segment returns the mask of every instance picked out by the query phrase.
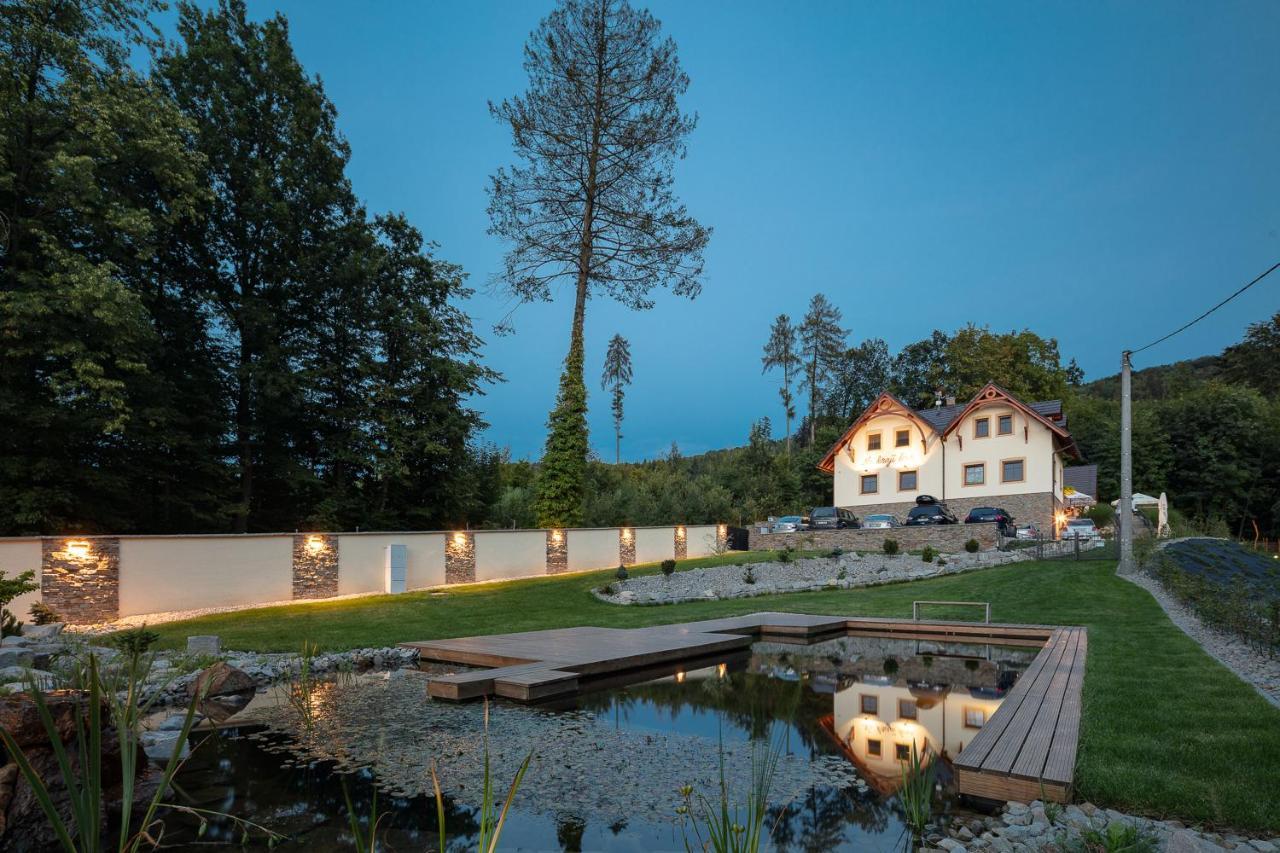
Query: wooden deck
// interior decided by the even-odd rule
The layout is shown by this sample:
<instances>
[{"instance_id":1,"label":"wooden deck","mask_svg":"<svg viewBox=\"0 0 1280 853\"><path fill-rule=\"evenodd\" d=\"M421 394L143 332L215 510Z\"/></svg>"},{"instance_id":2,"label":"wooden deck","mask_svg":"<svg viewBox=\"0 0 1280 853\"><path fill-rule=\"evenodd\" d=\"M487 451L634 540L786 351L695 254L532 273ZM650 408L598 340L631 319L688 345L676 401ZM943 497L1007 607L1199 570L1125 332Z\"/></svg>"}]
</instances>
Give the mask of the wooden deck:
<instances>
[{"instance_id":1,"label":"wooden deck","mask_svg":"<svg viewBox=\"0 0 1280 853\"><path fill-rule=\"evenodd\" d=\"M1085 629L1037 625L940 621L762 612L743 616L634 629L581 627L400 644L418 650L421 660L486 668L431 678L427 689L434 698L457 701L493 695L524 702L566 699L590 687L614 686L653 676L656 669L744 656L757 638L803 643L820 636L868 636L1006 645L1044 645L1042 649L989 720L954 762L960 793L987 798L1030 800L1044 796L1061 801L1069 801L1079 732L1081 694L1087 650Z\"/></svg>"},{"instance_id":2,"label":"wooden deck","mask_svg":"<svg viewBox=\"0 0 1280 853\"><path fill-rule=\"evenodd\" d=\"M1082 628L1059 628L1052 636L986 724L954 760L960 792L989 799L1030 801L1043 796L1061 802L1070 801L1081 715L1081 697L1087 654L1087 632Z\"/></svg>"}]
</instances>

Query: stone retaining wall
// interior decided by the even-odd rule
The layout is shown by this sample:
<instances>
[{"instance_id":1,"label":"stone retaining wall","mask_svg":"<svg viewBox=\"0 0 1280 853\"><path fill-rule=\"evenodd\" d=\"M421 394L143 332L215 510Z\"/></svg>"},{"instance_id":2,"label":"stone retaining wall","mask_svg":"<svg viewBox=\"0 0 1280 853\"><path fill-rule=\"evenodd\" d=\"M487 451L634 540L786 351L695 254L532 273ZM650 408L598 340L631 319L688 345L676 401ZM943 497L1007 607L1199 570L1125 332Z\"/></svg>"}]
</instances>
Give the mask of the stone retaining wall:
<instances>
[{"instance_id":1,"label":"stone retaining wall","mask_svg":"<svg viewBox=\"0 0 1280 853\"><path fill-rule=\"evenodd\" d=\"M839 547L847 551L882 551L884 539L897 540L902 551L918 550L929 544L941 553L957 553L963 551L965 543L971 538L977 540L982 550L994 549L998 543L998 534L994 523L985 523L872 529L817 530L794 533L761 534L754 526L749 532L749 550L768 550L788 547L805 550L823 550Z\"/></svg>"},{"instance_id":2,"label":"stone retaining wall","mask_svg":"<svg viewBox=\"0 0 1280 853\"><path fill-rule=\"evenodd\" d=\"M944 503L962 523L970 510L976 507L994 506L1003 508L1010 513L1018 524L1034 523L1043 532L1047 534L1053 530L1055 513L1063 507L1051 492L1019 494L979 497L948 497ZM905 519L908 512L917 505L912 501L897 502L851 506L846 507L861 519L874 514L887 514L896 516L900 521Z\"/></svg>"}]
</instances>

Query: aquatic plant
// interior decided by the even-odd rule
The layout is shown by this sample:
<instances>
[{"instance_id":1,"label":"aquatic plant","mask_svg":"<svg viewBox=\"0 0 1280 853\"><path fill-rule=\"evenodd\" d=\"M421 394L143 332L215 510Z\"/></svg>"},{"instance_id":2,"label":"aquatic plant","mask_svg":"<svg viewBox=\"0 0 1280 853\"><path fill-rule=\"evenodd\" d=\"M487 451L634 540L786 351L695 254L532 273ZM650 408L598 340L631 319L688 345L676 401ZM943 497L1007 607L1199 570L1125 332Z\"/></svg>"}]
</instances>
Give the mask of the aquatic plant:
<instances>
[{"instance_id":1,"label":"aquatic plant","mask_svg":"<svg viewBox=\"0 0 1280 853\"><path fill-rule=\"evenodd\" d=\"M1153 853L1159 848L1156 840L1152 835L1141 832L1136 825L1121 821L1114 821L1102 827L1092 826L1082 830L1078 838L1064 839L1060 845L1068 853Z\"/></svg>"},{"instance_id":2,"label":"aquatic plant","mask_svg":"<svg viewBox=\"0 0 1280 853\"><path fill-rule=\"evenodd\" d=\"M935 762L927 761L927 753L922 754L913 741L911 745L910 758L902 763L901 770L902 781L898 794L904 813L904 822L917 841L923 834L931 818L936 770Z\"/></svg>"},{"instance_id":3,"label":"aquatic plant","mask_svg":"<svg viewBox=\"0 0 1280 853\"><path fill-rule=\"evenodd\" d=\"M61 732L39 683L28 675L26 692L30 694L56 762L58 778L65 790L67 817L60 812L47 783L8 729L0 729L0 739L44 814L60 848L67 853L100 853L111 850L128 853L159 846L165 827L157 815L163 810L187 814L199 821L201 835L211 816L230 821L246 843L251 833L261 833L272 847L282 837L253 822L222 813L163 801L183 760L182 754L195 721L196 706L204 698L199 692L191 698L170 754L151 797L144 803L136 800L143 719L151 712L163 690L153 690L148 700L142 694L155 659L134 643L118 664L103 670L95 652L74 660L67 677L73 703L70 730ZM119 802L113 806L106 796L109 786L102 759L113 734L119 754ZM119 813L119 832L113 843L101 833L109 811Z\"/></svg>"},{"instance_id":4,"label":"aquatic plant","mask_svg":"<svg viewBox=\"0 0 1280 853\"><path fill-rule=\"evenodd\" d=\"M715 853L757 853L772 832L766 833L764 828L769 796L779 760L785 748L784 735L780 732L764 741L753 741L751 785L744 804L732 803L726 776L723 737L719 741L719 800L714 803L687 785L679 790L684 804L677 808L686 851L711 851Z\"/></svg>"},{"instance_id":5,"label":"aquatic plant","mask_svg":"<svg viewBox=\"0 0 1280 853\"><path fill-rule=\"evenodd\" d=\"M486 698L484 709L484 739L482 796L477 837L477 853L494 853L498 848L499 841L508 813L533 757L532 750L527 754L516 773L500 810L496 809L490 765L489 730L489 706ZM439 839L439 853L448 853L444 799L434 761L430 770L436 804Z\"/></svg>"},{"instance_id":6,"label":"aquatic plant","mask_svg":"<svg viewBox=\"0 0 1280 853\"><path fill-rule=\"evenodd\" d=\"M283 691L283 697L288 706L295 711L305 731L309 732L313 729L315 721L315 697L319 681L313 671L313 661L319 646L309 641L302 642L297 673L290 672L289 676L281 682L277 690Z\"/></svg>"}]
</instances>

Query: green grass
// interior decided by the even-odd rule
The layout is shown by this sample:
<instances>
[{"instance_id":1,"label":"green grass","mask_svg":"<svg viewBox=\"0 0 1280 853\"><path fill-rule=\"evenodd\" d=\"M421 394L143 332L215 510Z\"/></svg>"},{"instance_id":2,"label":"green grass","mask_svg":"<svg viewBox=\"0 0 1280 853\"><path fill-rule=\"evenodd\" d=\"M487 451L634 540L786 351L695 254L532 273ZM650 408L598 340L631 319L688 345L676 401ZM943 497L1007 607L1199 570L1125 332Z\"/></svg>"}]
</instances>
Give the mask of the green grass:
<instances>
[{"instance_id":1,"label":"green grass","mask_svg":"<svg viewBox=\"0 0 1280 853\"><path fill-rule=\"evenodd\" d=\"M1090 641L1077 776L1077 798L1115 808L1220 827L1275 835L1280 830L1280 713L1172 625L1148 593L1114 575L1114 563L1050 561L1012 565L963 575L857 590L828 591L651 607L621 607L596 601L588 590L612 581L612 571L457 588L440 597L418 593L243 611L157 626L165 645L178 646L191 634L219 634L228 648L291 651L305 638L327 649L388 645L402 641L580 625L631 627L771 610L858 615L910 615L912 599L991 601L996 621L1087 626ZM681 562L681 567L763 559L769 555L734 555ZM972 612L933 609L930 618L972 618ZM641 566L635 575L655 571Z\"/></svg>"}]
</instances>

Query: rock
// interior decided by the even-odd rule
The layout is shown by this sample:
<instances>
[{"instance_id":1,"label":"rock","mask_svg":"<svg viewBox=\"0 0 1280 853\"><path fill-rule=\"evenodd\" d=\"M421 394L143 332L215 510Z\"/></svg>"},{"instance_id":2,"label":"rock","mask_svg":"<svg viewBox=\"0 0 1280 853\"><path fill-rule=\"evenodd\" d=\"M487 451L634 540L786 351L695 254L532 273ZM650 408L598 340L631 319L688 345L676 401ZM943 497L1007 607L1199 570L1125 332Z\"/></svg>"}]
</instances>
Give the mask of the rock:
<instances>
[{"instance_id":1,"label":"rock","mask_svg":"<svg viewBox=\"0 0 1280 853\"><path fill-rule=\"evenodd\" d=\"M53 662L54 658L62 654L65 650L64 646L56 644L50 645L42 645L30 647L33 658L32 666L38 669L42 669L46 670L50 668Z\"/></svg>"},{"instance_id":2,"label":"rock","mask_svg":"<svg viewBox=\"0 0 1280 853\"><path fill-rule=\"evenodd\" d=\"M224 662L218 662L202 671L188 688L188 695L193 697L198 695L204 698L210 698L238 694L256 688L256 683L248 674Z\"/></svg>"},{"instance_id":3,"label":"rock","mask_svg":"<svg viewBox=\"0 0 1280 853\"><path fill-rule=\"evenodd\" d=\"M954 839L948 838L944 838L937 842L938 847L953 853L962 853L966 850L966 846L962 843Z\"/></svg>"},{"instance_id":4,"label":"rock","mask_svg":"<svg viewBox=\"0 0 1280 853\"><path fill-rule=\"evenodd\" d=\"M1048 824L1049 820L1042 804L1036 804L1030 809L1033 823L1043 823Z\"/></svg>"},{"instance_id":5,"label":"rock","mask_svg":"<svg viewBox=\"0 0 1280 853\"><path fill-rule=\"evenodd\" d=\"M181 738L181 731L164 730L143 732L140 738L140 743L145 754L153 761L162 764L167 763L173 754ZM183 742L179 758L185 757L189 754L190 746Z\"/></svg>"},{"instance_id":6,"label":"rock","mask_svg":"<svg viewBox=\"0 0 1280 853\"><path fill-rule=\"evenodd\" d=\"M0 648L11 647L20 647L29 645L34 642L31 638L17 635L3 637L0 641Z\"/></svg>"},{"instance_id":7,"label":"rock","mask_svg":"<svg viewBox=\"0 0 1280 853\"><path fill-rule=\"evenodd\" d=\"M45 641L53 639L59 636L65 627L65 623L57 622L44 625L24 625L22 632L22 637L37 641Z\"/></svg>"},{"instance_id":8,"label":"rock","mask_svg":"<svg viewBox=\"0 0 1280 853\"><path fill-rule=\"evenodd\" d=\"M0 669L16 667L29 667L34 665L34 654L28 647L0 647Z\"/></svg>"},{"instance_id":9,"label":"rock","mask_svg":"<svg viewBox=\"0 0 1280 853\"><path fill-rule=\"evenodd\" d=\"M9 683L14 682L21 683L25 691L29 679L34 679L39 687L43 690L51 690L56 684L56 677L50 672L28 667L10 666L0 668L0 683Z\"/></svg>"},{"instance_id":10,"label":"rock","mask_svg":"<svg viewBox=\"0 0 1280 853\"><path fill-rule=\"evenodd\" d=\"M1269 841L1261 839L1252 839L1247 843L1252 847L1261 853L1274 853L1277 849L1276 845Z\"/></svg>"},{"instance_id":11,"label":"rock","mask_svg":"<svg viewBox=\"0 0 1280 853\"><path fill-rule=\"evenodd\" d=\"M176 713L168 716L156 727L155 731L181 731L185 721L186 713ZM198 713L193 716L193 725L197 724L204 718Z\"/></svg>"},{"instance_id":12,"label":"rock","mask_svg":"<svg viewBox=\"0 0 1280 853\"><path fill-rule=\"evenodd\" d=\"M1079 808L1087 817L1093 817L1097 811L1097 807L1090 802L1082 803Z\"/></svg>"},{"instance_id":13,"label":"rock","mask_svg":"<svg viewBox=\"0 0 1280 853\"><path fill-rule=\"evenodd\" d=\"M1018 812L1011 811L1007 813L1004 818L1006 824L1010 826L1029 826L1032 822L1032 814L1023 806L1022 811Z\"/></svg>"},{"instance_id":14,"label":"rock","mask_svg":"<svg viewBox=\"0 0 1280 853\"><path fill-rule=\"evenodd\" d=\"M966 826L961 826L957 831L957 837L962 841L973 841L974 835L970 828Z\"/></svg>"},{"instance_id":15,"label":"rock","mask_svg":"<svg viewBox=\"0 0 1280 853\"><path fill-rule=\"evenodd\" d=\"M1171 835L1165 849L1166 853L1217 853L1225 848L1206 839L1192 831L1183 829L1175 832Z\"/></svg>"},{"instance_id":16,"label":"rock","mask_svg":"<svg viewBox=\"0 0 1280 853\"><path fill-rule=\"evenodd\" d=\"M187 653L198 655L210 655L215 656L220 654L220 638L216 635L196 635L187 637Z\"/></svg>"}]
</instances>

